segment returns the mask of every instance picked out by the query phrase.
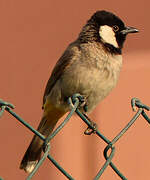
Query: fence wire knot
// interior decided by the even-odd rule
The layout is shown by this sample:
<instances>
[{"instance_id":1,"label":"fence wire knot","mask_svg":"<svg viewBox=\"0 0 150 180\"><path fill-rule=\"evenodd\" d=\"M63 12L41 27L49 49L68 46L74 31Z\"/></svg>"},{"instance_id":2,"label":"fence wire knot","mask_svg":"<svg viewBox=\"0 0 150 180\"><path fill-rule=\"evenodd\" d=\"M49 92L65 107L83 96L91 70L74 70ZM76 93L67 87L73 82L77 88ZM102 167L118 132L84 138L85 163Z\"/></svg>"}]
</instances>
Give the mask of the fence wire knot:
<instances>
[{"instance_id":1,"label":"fence wire knot","mask_svg":"<svg viewBox=\"0 0 150 180\"><path fill-rule=\"evenodd\" d=\"M145 109L145 110L149 111L150 109L150 107L144 104L137 98L132 98L131 100L131 104L133 111L136 111L136 107Z\"/></svg>"},{"instance_id":2,"label":"fence wire knot","mask_svg":"<svg viewBox=\"0 0 150 180\"><path fill-rule=\"evenodd\" d=\"M10 108L14 109L15 108L14 105L11 104L2 100L1 98L0 100L0 118L2 116L4 112L7 107Z\"/></svg>"},{"instance_id":3,"label":"fence wire knot","mask_svg":"<svg viewBox=\"0 0 150 180\"><path fill-rule=\"evenodd\" d=\"M75 113L80 117L82 121L88 125L88 127L89 127L95 131L95 135L96 135L100 138L107 144L103 152L104 156L105 160L106 159L105 163L101 166L98 172L94 178L94 180L98 180L100 178L107 167L110 166L119 177L123 180L127 180L127 179L118 169L114 164L112 161L113 158L115 153L115 143L121 138L137 119L141 114L145 120L149 123L150 123L150 119L146 113L145 110L150 112L150 107L144 104L137 98L132 98L131 101L131 106L134 112L136 112L132 119L129 122L111 141L106 138L98 129L94 129L92 125L90 120L87 115L83 114L80 110L81 106L83 108L85 112L87 111L88 107L86 103L86 98L83 96L79 94L74 94L73 96L68 98L68 104L70 105L70 109L71 109L69 113L62 123L53 131L53 133L46 138L40 133L13 111L14 107L13 105L0 99L0 118L6 110L8 112L13 116L21 123L35 134L40 138L43 140L43 152L44 152L42 157L36 166L26 179L30 180L37 171L38 169L42 164L45 160L47 157L59 171L70 180L74 180L74 179L68 172L64 170L62 166L60 166L56 160L50 155L50 142L69 121L73 114ZM108 153L109 149L110 151L109 156Z\"/></svg>"}]
</instances>

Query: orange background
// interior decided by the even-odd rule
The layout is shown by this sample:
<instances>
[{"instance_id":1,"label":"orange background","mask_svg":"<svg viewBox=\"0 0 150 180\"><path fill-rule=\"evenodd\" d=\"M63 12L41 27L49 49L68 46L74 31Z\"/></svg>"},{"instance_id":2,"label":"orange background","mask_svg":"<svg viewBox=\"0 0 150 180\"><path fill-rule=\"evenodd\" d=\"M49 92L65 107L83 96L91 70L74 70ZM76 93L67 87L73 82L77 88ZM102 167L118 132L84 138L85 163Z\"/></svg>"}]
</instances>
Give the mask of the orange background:
<instances>
[{"instance_id":1,"label":"orange background","mask_svg":"<svg viewBox=\"0 0 150 180\"><path fill-rule=\"evenodd\" d=\"M92 1L79 0L73 1L66 0L62 1L45 0L41 1L37 0L28 0L24 1L16 0L0 0L0 76L1 74L0 98L4 100L12 103L16 106L15 111L17 113L28 122L36 128L42 113L41 107L43 94L45 86L54 65L68 44L75 39L85 22L96 10L105 9L114 12L124 20L127 25L137 27L140 31L140 33L129 36L125 44L123 59L124 61L123 67L118 85L112 92L96 109L91 115L92 119L96 121L99 126L100 131L111 140L115 137L118 133L128 122L134 114L131 109L130 104L131 97L139 97L145 104L150 105L149 94L150 87L149 83L150 69L149 34L150 30L149 19L149 0L141 1L122 1L118 0L114 1L102 1L98 0ZM86 126L76 115L52 141L51 153L56 160L77 180L89 180L93 179L104 162L103 153L106 144L95 135L87 136L83 134ZM113 161L122 173L130 180L146 180L150 178L149 171L149 166L150 158L149 154L150 148L149 138L150 134L150 128L148 123L143 118L139 118L126 134L116 143L116 153ZM0 176L7 180L16 180L25 179L26 174L18 168L21 159L32 137L32 133L6 112L0 120L0 139L1 143L0 156ZM33 178L36 180L61 180L66 179L47 159ZM100 179L103 180L115 180L120 178L108 167Z\"/></svg>"}]
</instances>

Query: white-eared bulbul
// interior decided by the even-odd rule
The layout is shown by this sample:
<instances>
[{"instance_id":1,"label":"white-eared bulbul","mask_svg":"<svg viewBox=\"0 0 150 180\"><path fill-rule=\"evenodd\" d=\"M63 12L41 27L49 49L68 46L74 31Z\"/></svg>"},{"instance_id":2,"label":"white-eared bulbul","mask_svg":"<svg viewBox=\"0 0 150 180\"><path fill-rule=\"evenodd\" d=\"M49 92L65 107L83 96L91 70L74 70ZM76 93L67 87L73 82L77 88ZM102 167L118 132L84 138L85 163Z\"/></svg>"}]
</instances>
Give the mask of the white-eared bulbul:
<instances>
[{"instance_id":1,"label":"white-eared bulbul","mask_svg":"<svg viewBox=\"0 0 150 180\"><path fill-rule=\"evenodd\" d=\"M52 72L47 84L44 95L43 100L43 114L42 119L38 127L38 131L46 137L52 132L56 124L61 117L70 110L69 106L66 99L76 93L83 95L85 97L88 108L87 113L90 113L97 105L100 102L109 94L111 90L115 87L118 80L122 64L122 50L124 42L128 33L134 33L139 31L135 28L126 26L121 19L112 13L103 10L95 12L92 16L83 27L77 39L68 46L56 64ZM35 135L32 140L25 154L21 163L20 168L24 170L29 173L33 170L35 166L41 157L43 141ZM80 110L84 113L84 108L81 107Z\"/></svg>"}]
</instances>

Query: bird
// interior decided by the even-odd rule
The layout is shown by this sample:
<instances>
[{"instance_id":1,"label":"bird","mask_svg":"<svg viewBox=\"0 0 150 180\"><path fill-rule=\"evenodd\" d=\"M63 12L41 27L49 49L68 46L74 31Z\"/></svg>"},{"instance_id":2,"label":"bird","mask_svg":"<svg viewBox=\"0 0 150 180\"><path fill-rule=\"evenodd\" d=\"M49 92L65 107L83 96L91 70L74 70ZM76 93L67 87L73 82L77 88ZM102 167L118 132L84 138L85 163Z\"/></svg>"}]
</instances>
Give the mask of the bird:
<instances>
[{"instance_id":1,"label":"bird","mask_svg":"<svg viewBox=\"0 0 150 180\"><path fill-rule=\"evenodd\" d=\"M88 108L86 113L85 110L82 106L78 108L84 113L87 114L91 113L96 106L107 96L116 85L117 83L122 65L122 51L124 43L128 34L138 32L139 30L133 27L126 26L122 20L118 16L111 12L104 10L98 10L93 14L83 27L76 40L70 43L62 55L58 60L51 74L46 86L43 98L43 113L40 124L37 129L45 138L49 136L52 132L56 125L59 119L65 114L71 110L66 100L74 94L78 93L84 97ZM22 160L20 165L20 169L24 169L26 173L31 173L40 159L42 154L43 145L43 141L37 136L35 134Z\"/></svg>"}]
</instances>

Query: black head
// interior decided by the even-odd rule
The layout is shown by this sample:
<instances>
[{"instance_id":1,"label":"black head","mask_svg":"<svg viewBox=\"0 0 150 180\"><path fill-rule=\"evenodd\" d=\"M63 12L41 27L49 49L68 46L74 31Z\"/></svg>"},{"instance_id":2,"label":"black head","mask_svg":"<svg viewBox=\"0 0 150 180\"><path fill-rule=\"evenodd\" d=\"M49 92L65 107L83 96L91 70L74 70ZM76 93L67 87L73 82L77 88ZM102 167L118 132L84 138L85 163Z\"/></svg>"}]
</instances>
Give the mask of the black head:
<instances>
[{"instance_id":1,"label":"black head","mask_svg":"<svg viewBox=\"0 0 150 180\"><path fill-rule=\"evenodd\" d=\"M87 22L87 24L83 27L82 31L79 36L82 40L89 41L98 41L103 43L108 50L113 51L117 53L121 53L121 50L127 34L130 33L138 32L138 30L134 28L128 27L126 27L122 20L120 18L113 14L113 13L102 10L103 11L98 11L95 13L93 15Z\"/></svg>"}]
</instances>

